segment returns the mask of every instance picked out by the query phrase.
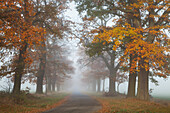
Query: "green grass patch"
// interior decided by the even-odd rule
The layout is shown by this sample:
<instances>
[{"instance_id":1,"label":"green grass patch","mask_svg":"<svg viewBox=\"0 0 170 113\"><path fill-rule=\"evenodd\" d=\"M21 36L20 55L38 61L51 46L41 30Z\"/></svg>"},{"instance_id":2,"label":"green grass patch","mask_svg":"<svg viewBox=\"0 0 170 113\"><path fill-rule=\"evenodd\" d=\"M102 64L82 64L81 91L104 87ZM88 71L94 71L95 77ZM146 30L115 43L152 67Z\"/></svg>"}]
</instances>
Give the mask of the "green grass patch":
<instances>
[{"instance_id":1,"label":"green grass patch","mask_svg":"<svg viewBox=\"0 0 170 113\"><path fill-rule=\"evenodd\" d=\"M166 100L170 100L170 97L168 96L154 96L154 98L159 99Z\"/></svg>"}]
</instances>

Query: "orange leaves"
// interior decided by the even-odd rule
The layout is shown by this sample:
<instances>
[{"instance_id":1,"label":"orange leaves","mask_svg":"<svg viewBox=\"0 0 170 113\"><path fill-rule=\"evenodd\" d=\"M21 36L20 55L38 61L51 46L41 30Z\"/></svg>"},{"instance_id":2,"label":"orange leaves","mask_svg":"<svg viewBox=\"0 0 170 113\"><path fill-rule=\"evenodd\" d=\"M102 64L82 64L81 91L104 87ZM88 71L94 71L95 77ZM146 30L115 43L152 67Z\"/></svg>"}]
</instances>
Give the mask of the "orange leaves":
<instances>
[{"instance_id":1,"label":"orange leaves","mask_svg":"<svg viewBox=\"0 0 170 113\"><path fill-rule=\"evenodd\" d=\"M19 53L16 51L23 49L21 48L27 44L29 49L35 49L35 47L40 45L43 40L42 36L43 37L45 33L45 32L44 28L39 27L32 24L33 20L32 16L34 15L33 6L33 5L31 2L31 0L25 0L28 2L24 3L26 2L22 0L4 0L4 1L0 3L0 7L3 9L0 12L1 17L0 24L0 30L1 28L0 34L2 34L1 37L1 43L3 43L3 47L6 49L14 49L17 54ZM28 66L27 67L34 61L32 59L27 52L23 54L24 59L24 63ZM9 50L10 53L11 50Z\"/></svg>"},{"instance_id":2,"label":"orange leaves","mask_svg":"<svg viewBox=\"0 0 170 113\"><path fill-rule=\"evenodd\" d=\"M5 1L0 4L0 6L4 6L2 13L2 18L0 22L1 33L3 34L3 38L6 44L12 44L15 48L19 48L22 43L26 41L27 42L31 45L35 42L40 41L40 40L35 39L38 37L42 37L45 33L43 29L38 27L34 27L32 24L32 18L29 18L32 16L33 12L33 5L32 5L30 0L26 3L23 2L25 1L19 0L16 0L12 1ZM29 12L28 16L26 16L26 12ZM27 7L25 8L24 4L27 4Z\"/></svg>"},{"instance_id":3,"label":"orange leaves","mask_svg":"<svg viewBox=\"0 0 170 113\"><path fill-rule=\"evenodd\" d=\"M166 55L169 51L168 47L166 46L162 46L164 45L159 42L165 42L165 40L168 44L168 40L163 32L160 30L164 28L165 27L158 25L152 26L147 28L143 28L139 26L138 28L132 27L130 24L126 23L125 22L124 26L118 26L108 30L104 29L103 32L98 33L95 37L93 41L93 43L102 41L106 41L107 43L114 42L113 48L114 52L121 44L125 44L126 48L124 52L124 56L120 59L127 63L125 63L126 65L129 61L129 57L126 57L131 54L134 55L138 56L137 57L133 59L130 71L132 72L137 71L139 72L141 68L145 68L146 71L150 70L150 69L154 71L155 69L155 73L162 72L162 75L160 75L165 77L169 72L164 68L164 65L167 63L166 58L167 55ZM149 40L154 36L153 40L154 39L157 39L157 42L156 40L152 42L152 41ZM143 61L142 62L142 63L139 62Z\"/></svg>"},{"instance_id":4,"label":"orange leaves","mask_svg":"<svg viewBox=\"0 0 170 113\"><path fill-rule=\"evenodd\" d=\"M34 43L36 46L39 46L44 39L45 38L43 38L45 33L46 33L44 29L43 28L39 28L35 27L32 26L29 31L28 38L29 36L28 40L27 40L30 47L31 48Z\"/></svg>"},{"instance_id":5,"label":"orange leaves","mask_svg":"<svg viewBox=\"0 0 170 113\"><path fill-rule=\"evenodd\" d=\"M96 35L95 36L93 40L93 43L106 41L108 43L114 43L113 48L114 52L120 45L121 43L122 45L122 41L125 37L124 34L126 33L124 29L125 28L119 27L112 27L114 28L109 28L107 31L107 28L103 28L103 31L102 29L103 32L101 32Z\"/></svg>"},{"instance_id":6,"label":"orange leaves","mask_svg":"<svg viewBox=\"0 0 170 113\"><path fill-rule=\"evenodd\" d=\"M133 64L131 68L131 71L134 71L132 70L138 68L137 72L138 71L140 71L140 68L145 68L145 70L149 70L150 68L154 69L152 68L158 68L159 66L159 69L164 65L166 61L165 58L166 56L163 51L164 51L166 47L160 47L160 44L157 42L156 42L152 44L149 43L140 39L138 39L138 40L130 42L131 43L128 43L126 47L127 47L125 51L125 55L126 55L130 54L137 55L137 58L135 59L133 59ZM144 63L139 66L138 63L139 62L142 60L140 59L144 59ZM154 62L152 66L147 64L152 63L150 62ZM160 69L163 71L162 69L164 68ZM157 66L155 65L158 64ZM124 58L126 58L125 56Z\"/></svg>"},{"instance_id":7,"label":"orange leaves","mask_svg":"<svg viewBox=\"0 0 170 113\"><path fill-rule=\"evenodd\" d=\"M98 113L107 113L111 112L111 110L112 106L108 104L110 103L104 100L105 99L93 97L94 98L101 103L102 107L103 108L99 110Z\"/></svg>"}]
</instances>

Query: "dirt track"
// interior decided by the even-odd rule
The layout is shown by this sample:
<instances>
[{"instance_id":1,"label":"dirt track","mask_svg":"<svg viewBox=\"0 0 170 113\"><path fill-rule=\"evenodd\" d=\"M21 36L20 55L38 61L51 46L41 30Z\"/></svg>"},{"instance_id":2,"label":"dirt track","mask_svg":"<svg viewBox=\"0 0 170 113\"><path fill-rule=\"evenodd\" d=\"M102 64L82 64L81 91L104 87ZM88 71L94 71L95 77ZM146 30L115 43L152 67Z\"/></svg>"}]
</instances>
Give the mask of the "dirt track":
<instances>
[{"instance_id":1,"label":"dirt track","mask_svg":"<svg viewBox=\"0 0 170 113\"><path fill-rule=\"evenodd\" d=\"M48 111L42 113L93 113L99 110L100 108L101 110L101 105L94 99L86 95L79 93L73 93L69 99L63 104L62 105Z\"/></svg>"}]
</instances>

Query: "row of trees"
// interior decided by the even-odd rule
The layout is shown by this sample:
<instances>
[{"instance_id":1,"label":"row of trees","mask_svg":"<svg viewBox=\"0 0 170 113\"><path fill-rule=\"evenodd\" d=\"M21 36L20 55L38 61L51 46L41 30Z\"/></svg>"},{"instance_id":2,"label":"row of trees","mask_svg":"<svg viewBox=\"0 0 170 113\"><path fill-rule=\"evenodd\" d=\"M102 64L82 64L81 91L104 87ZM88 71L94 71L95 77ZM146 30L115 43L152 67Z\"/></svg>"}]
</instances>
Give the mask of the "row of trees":
<instances>
[{"instance_id":1,"label":"row of trees","mask_svg":"<svg viewBox=\"0 0 170 113\"><path fill-rule=\"evenodd\" d=\"M83 74L82 81L84 85L85 83L86 88L88 91L99 92L106 92L110 89L106 89L109 88L104 84L108 83L106 81L108 77L109 79L109 71L105 63L102 59L103 58L98 57L96 58L92 61L86 60L86 62L89 62L88 65L85 66L82 70L82 76ZM114 87L116 92L116 88L118 93L119 93L119 88L120 84L125 83L123 82L127 82L128 79L127 74L125 77L124 72L118 72L117 71L116 76L113 81L117 83L117 88ZM110 93L107 93L105 94L110 96ZM114 94L117 95L117 93Z\"/></svg>"},{"instance_id":2,"label":"row of trees","mask_svg":"<svg viewBox=\"0 0 170 113\"><path fill-rule=\"evenodd\" d=\"M90 56L89 58L89 52L91 53L92 51L89 51L89 46L88 48L87 45L84 49L84 47L80 47L79 50L78 54L80 55L81 53L80 59L79 57L78 63L81 64L82 68L81 69L83 77L82 76L82 81L85 85L86 83L86 89L90 91L99 92L103 91L101 92L112 91L110 90L112 87L114 91L113 93L110 92L106 95L117 95L115 86L111 87L111 88L110 87L111 84L109 84L108 90L106 86L105 85L105 80L111 76L110 73L109 67L106 64L110 62L110 58L103 50L103 54L102 55L98 55ZM114 86L117 82L117 92L119 92L119 88L120 84L121 84L128 81L128 78L127 73L122 70L119 69L114 75L115 77L112 79L108 81L112 81L111 80L114 82ZM102 45L101 45L95 48L94 47L90 48L90 50L96 51L98 48L99 50ZM101 87L102 85L102 89L101 91ZM95 54L97 54L96 52ZM90 45L91 47L91 44Z\"/></svg>"},{"instance_id":3,"label":"row of trees","mask_svg":"<svg viewBox=\"0 0 170 113\"><path fill-rule=\"evenodd\" d=\"M145 100L149 99L148 85L149 79L149 75L153 76L167 77L170 72L168 60L169 58L169 40L166 34L167 29L169 26L168 14L169 14L169 0L107 0L74 0L77 4L77 9L83 17L84 23L89 23L84 26L83 33L81 41L82 41L86 49L87 54L92 57L97 56L102 58L106 65L109 71L109 93L114 96L115 90L115 81L116 73L121 70L125 72L129 72L129 79L128 92L127 97L135 97L136 77L138 77L137 98ZM112 26L108 24L110 19L114 20Z\"/></svg>"},{"instance_id":4,"label":"row of trees","mask_svg":"<svg viewBox=\"0 0 170 113\"><path fill-rule=\"evenodd\" d=\"M30 82L36 82L37 84L36 93L43 93L43 89L44 79L48 82L48 89L49 91L53 90L54 92L56 80L58 84L58 89L60 89L60 82L64 81L65 78L69 78L67 74L73 72L72 62L66 57L64 56L68 53L64 52L65 48L63 48L58 38L65 38L67 32L71 32L69 25L70 21L66 20L63 14L68 7L68 0L62 0L64 1L56 0L4 0L0 2L0 30L1 28L0 35L0 51L1 49L0 58L1 65L0 72L0 76L2 77L6 76L11 77L14 82L13 93L19 94L21 89L21 83L25 81L30 80Z\"/></svg>"}]
</instances>

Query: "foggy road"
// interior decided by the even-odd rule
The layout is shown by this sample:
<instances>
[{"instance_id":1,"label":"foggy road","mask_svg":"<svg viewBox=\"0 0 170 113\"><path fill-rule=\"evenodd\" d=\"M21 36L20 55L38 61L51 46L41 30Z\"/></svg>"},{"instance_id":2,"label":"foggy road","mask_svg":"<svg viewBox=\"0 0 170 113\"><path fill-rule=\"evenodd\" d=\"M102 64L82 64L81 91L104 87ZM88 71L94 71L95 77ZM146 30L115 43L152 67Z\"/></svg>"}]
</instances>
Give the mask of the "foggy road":
<instances>
[{"instance_id":1,"label":"foggy road","mask_svg":"<svg viewBox=\"0 0 170 113\"><path fill-rule=\"evenodd\" d=\"M94 99L86 95L79 93L73 93L69 99L63 104L62 105L48 111L44 112L41 113L93 113L99 110L101 107L100 103Z\"/></svg>"}]
</instances>

